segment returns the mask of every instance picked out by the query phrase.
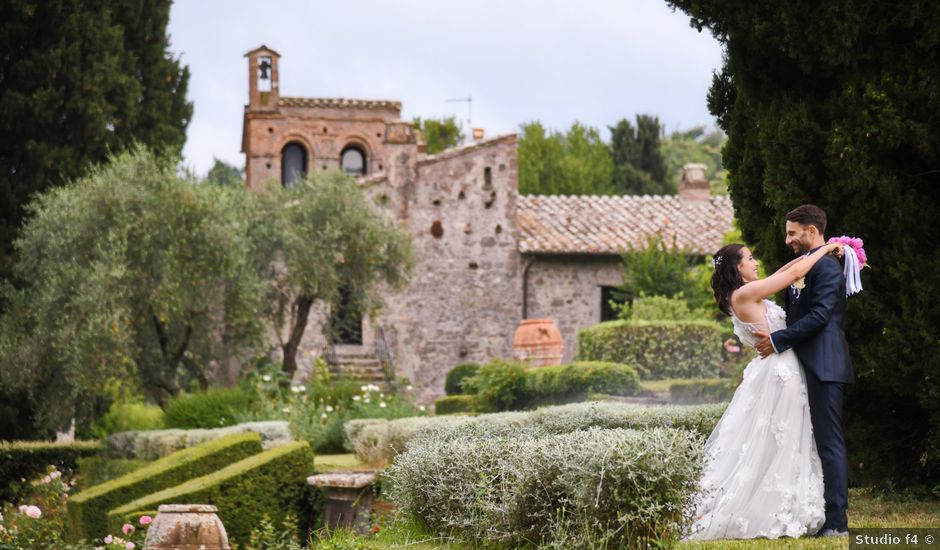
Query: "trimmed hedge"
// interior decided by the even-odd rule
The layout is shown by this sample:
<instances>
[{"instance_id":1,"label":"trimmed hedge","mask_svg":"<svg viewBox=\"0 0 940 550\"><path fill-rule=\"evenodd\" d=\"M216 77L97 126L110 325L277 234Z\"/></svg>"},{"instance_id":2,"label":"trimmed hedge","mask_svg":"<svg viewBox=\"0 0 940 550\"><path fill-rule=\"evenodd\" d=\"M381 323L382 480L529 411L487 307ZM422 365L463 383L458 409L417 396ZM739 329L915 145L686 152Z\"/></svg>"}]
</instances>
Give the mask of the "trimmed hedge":
<instances>
[{"instance_id":1,"label":"trimmed hedge","mask_svg":"<svg viewBox=\"0 0 940 550\"><path fill-rule=\"evenodd\" d=\"M605 361L636 365L642 379L684 378L709 378L717 376L722 362L722 327L714 321L631 321L619 320L606 322L582 329L578 334L578 358L582 360Z\"/></svg>"},{"instance_id":2,"label":"trimmed hedge","mask_svg":"<svg viewBox=\"0 0 940 550\"><path fill-rule=\"evenodd\" d=\"M173 452L236 433L254 432L260 435L264 449L293 441L288 421L264 421L262 422L249 422L223 428L184 430L179 429L144 431L122 432L111 435L107 440L107 454L114 458L123 458L141 460L152 460L166 456Z\"/></svg>"},{"instance_id":3,"label":"trimmed hedge","mask_svg":"<svg viewBox=\"0 0 940 550\"><path fill-rule=\"evenodd\" d=\"M638 389L638 378L636 369L628 365L599 362L576 362L563 365L527 368L524 363L509 361L494 361L481 367L477 374L465 381L464 390L475 395L476 411L485 412L528 409L540 406L585 400L592 393L603 393L615 395L634 395Z\"/></svg>"},{"instance_id":4,"label":"trimmed hedge","mask_svg":"<svg viewBox=\"0 0 940 550\"><path fill-rule=\"evenodd\" d=\"M118 478L89 488L71 497L67 508L71 535L74 540L104 536L107 532L107 517L108 511L153 492L180 484L190 479L202 476L262 451L261 438L255 433L234 434L174 453Z\"/></svg>"},{"instance_id":5,"label":"trimmed hedge","mask_svg":"<svg viewBox=\"0 0 940 550\"><path fill-rule=\"evenodd\" d=\"M682 429L658 428L645 431L593 428L541 437L525 432L494 438L463 430L462 436L443 440L428 432L417 437L386 471L389 497L401 510L445 536L455 532L476 541L498 542L515 546L549 543L567 548L607 547L641 548L670 546L677 542L693 518L693 501L704 464L703 438Z\"/></svg>"},{"instance_id":6,"label":"trimmed hedge","mask_svg":"<svg viewBox=\"0 0 940 550\"><path fill-rule=\"evenodd\" d=\"M59 443L36 441L15 441L13 442L0 442L0 502L11 501L19 496L21 488L32 480L43 476L47 471L48 466L52 465L64 473L75 472L79 458L93 456L99 453L103 447L96 441L78 441L70 443Z\"/></svg>"},{"instance_id":7,"label":"trimmed hedge","mask_svg":"<svg viewBox=\"0 0 940 550\"><path fill-rule=\"evenodd\" d=\"M461 383L467 378L476 374L480 367L478 363L465 363L456 366L448 372L445 382L445 391L448 396L457 395L462 395L466 392Z\"/></svg>"},{"instance_id":8,"label":"trimmed hedge","mask_svg":"<svg viewBox=\"0 0 940 550\"><path fill-rule=\"evenodd\" d=\"M736 388L731 383L732 379L703 379L701 380L685 380L677 381L671 384L669 390L671 402L677 404L687 404L718 403L731 400Z\"/></svg>"},{"instance_id":9,"label":"trimmed hedge","mask_svg":"<svg viewBox=\"0 0 940 550\"><path fill-rule=\"evenodd\" d=\"M474 411L476 403L476 398L472 395L449 395L435 400L435 414L442 415L461 413L465 413Z\"/></svg>"},{"instance_id":10,"label":"trimmed hedge","mask_svg":"<svg viewBox=\"0 0 940 550\"><path fill-rule=\"evenodd\" d=\"M210 504L218 507L218 513L232 542L244 543L248 541L250 532L258 526L259 519L266 515L274 525L280 525L286 515L292 514L298 517L306 517L312 512L304 507L310 500L305 479L314 472L314 455L308 443L303 441L278 447L229 465L218 471L148 495L108 512L108 521L112 530L119 530L125 519L169 503Z\"/></svg>"},{"instance_id":11,"label":"trimmed hedge","mask_svg":"<svg viewBox=\"0 0 940 550\"><path fill-rule=\"evenodd\" d=\"M535 437L540 437L597 427L611 429L649 429L659 427L672 427L682 429L707 437L712 431L726 408L726 403L688 406L670 405L652 407L608 401L604 402L588 402L540 408L534 411L485 414L471 417L456 415L406 418L365 426L350 441L354 451L361 460L369 464L382 465L391 463L397 455L407 450L415 437L429 433L443 441L461 437L466 433L495 438L524 434Z\"/></svg>"}]
</instances>

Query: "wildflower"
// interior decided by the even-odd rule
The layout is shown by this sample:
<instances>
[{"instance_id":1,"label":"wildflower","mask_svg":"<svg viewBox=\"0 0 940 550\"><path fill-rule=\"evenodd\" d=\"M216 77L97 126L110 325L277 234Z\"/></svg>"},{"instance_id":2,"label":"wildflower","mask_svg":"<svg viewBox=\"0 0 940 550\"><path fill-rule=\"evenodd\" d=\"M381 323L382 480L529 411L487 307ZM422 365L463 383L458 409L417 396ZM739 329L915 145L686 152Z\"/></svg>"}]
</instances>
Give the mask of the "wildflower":
<instances>
[{"instance_id":1,"label":"wildflower","mask_svg":"<svg viewBox=\"0 0 940 550\"><path fill-rule=\"evenodd\" d=\"M39 507L31 505L26 507L25 514L32 519L36 519L40 518L42 514Z\"/></svg>"},{"instance_id":2,"label":"wildflower","mask_svg":"<svg viewBox=\"0 0 940 550\"><path fill-rule=\"evenodd\" d=\"M54 470L49 475L52 480L59 478L61 475L62 474L58 471Z\"/></svg>"},{"instance_id":3,"label":"wildflower","mask_svg":"<svg viewBox=\"0 0 940 550\"><path fill-rule=\"evenodd\" d=\"M333 412L333 405L327 405L326 408L326 412L330 413Z\"/></svg>"},{"instance_id":4,"label":"wildflower","mask_svg":"<svg viewBox=\"0 0 940 550\"><path fill-rule=\"evenodd\" d=\"M426 410L426 407L423 405L421 405L418 407L421 412L422 410L422 412Z\"/></svg>"},{"instance_id":5,"label":"wildflower","mask_svg":"<svg viewBox=\"0 0 940 550\"><path fill-rule=\"evenodd\" d=\"M106 536L103 540L106 545L111 544L113 540L113 536L110 534Z\"/></svg>"},{"instance_id":6,"label":"wildflower","mask_svg":"<svg viewBox=\"0 0 940 550\"><path fill-rule=\"evenodd\" d=\"M141 525L147 525L151 524L153 520L151 516L147 515L145 515L140 517L139 521Z\"/></svg>"},{"instance_id":7,"label":"wildflower","mask_svg":"<svg viewBox=\"0 0 940 550\"><path fill-rule=\"evenodd\" d=\"M291 392L295 393L299 393L301 391L299 386L291 386Z\"/></svg>"},{"instance_id":8,"label":"wildflower","mask_svg":"<svg viewBox=\"0 0 940 550\"><path fill-rule=\"evenodd\" d=\"M326 418L328 417L327 413L321 413L321 418L325 419Z\"/></svg>"},{"instance_id":9,"label":"wildflower","mask_svg":"<svg viewBox=\"0 0 940 550\"><path fill-rule=\"evenodd\" d=\"M406 388L407 391L412 391L414 389L413 386L414 385L410 385L406 386Z\"/></svg>"},{"instance_id":10,"label":"wildflower","mask_svg":"<svg viewBox=\"0 0 940 550\"><path fill-rule=\"evenodd\" d=\"M271 380L271 376L269 375L264 375L263 374L262 379L264 382L270 382Z\"/></svg>"},{"instance_id":11,"label":"wildflower","mask_svg":"<svg viewBox=\"0 0 940 550\"><path fill-rule=\"evenodd\" d=\"M290 408L288 407L283 407L282 410L283 414L284 412L285 414L290 412Z\"/></svg>"},{"instance_id":12,"label":"wildflower","mask_svg":"<svg viewBox=\"0 0 940 550\"><path fill-rule=\"evenodd\" d=\"M352 399L355 401L359 401L361 400L361 396L357 395L354 395Z\"/></svg>"},{"instance_id":13,"label":"wildflower","mask_svg":"<svg viewBox=\"0 0 940 550\"><path fill-rule=\"evenodd\" d=\"M366 385L362 385L360 388L361 391L366 392L368 391L368 386Z\"/></svg>"},{"instance_id":14,"label":"wildflower","mask_svg":"<svg viewBox=\"0 0 940 550\"><path fill-rule=\"evenodd\" d=\"M129 541L127 542L126 542L125 546L128 550L132 550L136 547L135 543Z\"/></svg>"},{"instance_id":15,"label":"wildflower","mask_svg":"<svg viewBox=\"0 0 940 550\"><path fill-rule=\"evenodd\" d=\"M131 524L125 523L122 527L122 531L126 536L131 534L135 531L135 527Z\"/></svg>"},{"instance_id":16,"label":"wildflower","mask_svg":"<svg viewBox=\"0 0 940 550\"><path fill-rule=\"evenodd\" d=\"M379 403L380 408L386 408L387 406L385 402L383 401Z\"/></svg>"},{"instance_id":17,"label":"wildflower","mask_svg":"<svg viewBox=\"0 0 940 550\"><path fill-rule=\"evenodd\" d=\"M306 390L306 386L304 385L300 385L299 387L299 391L301 392L305 392Z\"/></svg>"}]
</instances>

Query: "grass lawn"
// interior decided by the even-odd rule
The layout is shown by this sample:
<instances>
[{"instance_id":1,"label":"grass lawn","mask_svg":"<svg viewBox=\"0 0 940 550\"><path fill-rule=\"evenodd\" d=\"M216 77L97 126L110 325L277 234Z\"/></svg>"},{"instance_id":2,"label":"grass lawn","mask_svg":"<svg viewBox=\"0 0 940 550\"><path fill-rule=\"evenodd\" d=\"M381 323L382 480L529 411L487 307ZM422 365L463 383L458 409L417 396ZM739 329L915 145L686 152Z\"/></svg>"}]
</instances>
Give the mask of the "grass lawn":
<instances>
[{"instance_id":1,"label":"grass lawn","mask_svg":"<svg viewBox=\"0 0 940 550\"><path fill-rule=\"evenodd\" d=\"M896 500L880 498L865 490L851 489L850 494L850 507L849 512L850 528L871 527L940 527L940 500L922 501ZM369 536L358 536L346 531L340 531L322 539L318 547L326 549L359 548L363 549L404 548L427 550L452 550L482 546L466 541L438 536L424 532L420 527L409 521L399 518L391 517L379 521L380 532ZM845 549L849 547L847 538L836 540L803 538L799 539L757 540L727 540L704 542L682 542L676 547L681 550L703 549L758 550L783 548L788 549ZM509 548L495 545L488 548L503 550Z\"/></svg>"},{"instance_id":2,"label":"grass lawn","mask_svg":"<svg viewBox=\"0 0 940 550\"><path fill-rule=\"evenodd\" d=\"M316 472L327 472L347 470L364 470L373 469L358 460L355 454L350 453L348 454L322 455L316 455L314 459L314 464Z\"/></svg>"}]
</instances>

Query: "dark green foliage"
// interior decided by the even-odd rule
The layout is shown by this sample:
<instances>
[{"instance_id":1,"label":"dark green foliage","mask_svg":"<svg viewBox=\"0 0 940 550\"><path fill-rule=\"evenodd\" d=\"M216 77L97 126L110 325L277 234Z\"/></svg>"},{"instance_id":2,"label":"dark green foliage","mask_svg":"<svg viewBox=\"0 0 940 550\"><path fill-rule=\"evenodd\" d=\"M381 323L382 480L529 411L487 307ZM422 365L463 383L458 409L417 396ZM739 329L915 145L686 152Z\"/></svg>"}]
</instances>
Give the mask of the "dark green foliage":
<instances>
[{"instance_id":1,"label":"dark green foliage","mask_svg":"<svg viewBox=\"0 0 940 550\"><path fill-rule=\"evenodd\" d=\"M681 293L692 308L703 307L705 303L713 304L707 285L699 275L696 266L702 263L699 259L678 248L675 242L667 243L661 235L650 235L645 246L622 254L624 283L615 297L630 302L640 296L656 296L675 297Z\"/></svg>"},{"instance_id":2,"label":"dark green foliage","mask_svg":"<svg viewBox=\"0 0 940 550\"><path fill-rule=\"evenodd\" d=\"M73 540L104 536L108 532L107 515L110 510L150 493L178 485L188 480L214 472L226 466L256 454L262 451L260 436L254 433L242 433L227 436L173 453L118 478L89 488L71 497L68 508L70 529Z\"/></svg>"},{"instance_id":3,"label":"dark green foliage","mask_svg":"<svg viewBox=\"0 0 940 550\"><path fill-rule=\"evenodd\" d=\"M449 395L435 400L435 414L440 415L463 413L471 412L475 410L476 406L476 398L472 395Z\"/></svg>"},{"instance_id":4,"label":"dark green foliage","mask_svg":"<svg viewBox=\"0 0 940 550\"><path fill-rule=\"evenodd\" d=\"M820 205L829 213L828 237L846 234L862 237L873 268L863 273L864 292L849 300L845 329L858 382L847 392L846 415L851 477L889 487L940 483L940 312L940 279L935 275L940 269L940 132L940 64L934 62L940 54L940 4L924 1L889 3L867 0L840 0L811 4L759 0L752 2L705 2L694 0L668 0L670 4L691 15L694 27L710 29L726 48L724 68L715 77L707 102L729 139L723 153L730 174L729 187L743 235L766 265L779 265L790 257L782 239L785 213L804 202Z\"/></svg>"},{"instance_id":5,"label":"dark green foliage","mask_svg":"<svg viewBox=\"0 0 940 550\"><path fill-rule=\"evenodd\" d=\"M212 504L218 508L218 513L232 542L248 542L251 531L258 525L258 519L266 515L279 525L289 513L299 517L306 517L316 512L307 508L317 501L307 494L313 491L306 486L306 478L314 472L314 456L307 442L296 442L272 449L229 465L217 471L170 488L149 494L110 511L108 515L109 526L114 530L119 530L123 520L128 514L157 508L161 504L185 502L191 504Z\"/></svg>"},{"instance_id":6,"label":"dark green foliage","mask_svg":"<svg viewBox=\"0 0 940 550\"><path fill-rule=\"evenodd\" d=\"M694 379L690 380L683 380L672 383L669 388L670 402L677 404L687 404L718 403L730 400L734 393L736 382L728 379Z\"/></svg>"},{"instance_id":7,"label":"dark green foliage","mask_svg":"<svg viewBox=\"0 0 940 550\"><path fill-rule=\"evenodd\" d=\"M613 186L618 194L645 195L670 195L678 192L678 179L669 176L661 148L661 140L662 128L657 117L646 114L637 114L636 119L636 128L626 119L620 120L616 126L609 127L611 134L610 150L613 163Z\"/></svg>"},{"instance_id":8,"label":"dark green foliage","mask_svg":"<svg viewBox=\"0 0 940 550\"><path fill-rule=\"evenodd\" d=\"M166 427L186 429L199 428L215 428L233 425L237 423L236 415L248 410L250 401L249 396L239 388L211 388L207 391L190 394L180 394L168 401L164 410Z\"/></svg>"},{"instance_id":9,"label":"dark green foliage","mask_svg":"<svg viewBox=\"0 0 940 550\"><path fill-rule=\"evenodd\" d=\"M477 412L488 412L525 409L539 406L585 400L591 393L602 393L618 395L633 395L638 389L638 377L636 369L628 365L598 362L577 362L563 365L526 368L524 363L505 361L494 361L481 367L478 374L468 379L464 386L473 395Z\"/></svg>"},{"instance_id":10,"label":"dark green foliage","mask_svg":"<svg viewBox=\"0 0 940 550\"><path fill-rule=\"evenodd\" d=\"M431 118L422 119L416 116L413 121L414 127L422 132L427 147L425 153L432 155L460 144L464 141L465 137L462 130L462 126L453 115L439 119Z\"/></svg>"},{"instance_id":11,"label":"dark green foliage","mask_svg":"<svg viewBox=\"0 0 940 550\"><path fill-rule=\"evenodd\" d=\"M8 502L20 496L26 483L44 474L49 466L54 466L60 471L67 474L75 471L79 458L96 455L101 449L100 443L92 441L80 441L72 443L60 444L45 442L15 441L13 442L0 442L0 502Z\"/></svg>"},{"instance_id":12,"label":"dark green foliage","mask_svg":"<svg viewBox=\"0 0 940 550\"><path fill-rule=\"evenodd\" d=\"M673 132L660 143L667 169L667 180L681 182L682 168L689 163L705 164L706 168L706 176L710 183L712 195L727 195L727 171L724 167L721 151L727 138L722 130L715 130L706 134L704 125L689 130Z\"/></svg>"},{"instance_id":13,"label":"dark green foliage","mask_svg":"<svg viewBox=\"0 0 940 550\"><path fill-rule=\"evenodd\" d=\"M148 461L140 460L112 458L102 455L79 458L77 462L77 473L75 479L74 493L125 475L148 464Z\"/></svg>"},{"instance_id":14,"label":"dark green foliage","mask_svg":"<svg viewBox=\"0 0 940 550\"><path fill-rule=\"evenodd\" d=\"M0 4L0 118L3 122L0 134L0 280L9 279L13 262L13 240L23 221L27 202L37 193L80 176L93 163L104 161L108 155L125 149L135 141L159 149L181 152L193 106L185 100L189 71L169 55L166 29L171 2L164 0L131 1L117 0L96 3L14 0Z\"/></svg>"},{"instance_id":15,"label":"dark green foliage","mask_svg":"<svg viewBox=\"0 0 940 550\"><path fill-rule=\"evenodd\" d=\"M460 395L466 393L462 385L464 380L469 377L474 375L479 371L480 365L476 363L465 363L456 366L448 372L445 382L445 391L447 395Z\"/></svg>"},{"instance_id":16,"label":"dark green foliage","mask_svg":"<svg viewBox=\"0 0 940 550\"><path fill-rule=\"evenodd\" d=\"M543 195L609 195L616 192L610 181L613 166L609 150L597 130L575 122L567 132L558 132L545 129L539 121L521 125L518 142L519 188L520 194Z\"/></svg>"},{"instance_id":17,"label":"dark green foliage","mask_svg":"<svg viewBox=\"0 0 940 550\"><path fill-rule=\"evenodd\" d=\"M214 158L214 164L207 174L205 181L214 185L236 187L243 187L246 185L244 176L242 170L217 158Z\"/></svg>"},{"instance_id":18,"label":"dark green foliage","mask_svg":"<svg viewBox=\"0 0 940 550\"><path fill-rule=\"evenodd\" d=\"M604 361L635 365L642 379L687 378L716 377L723 359L722 353L723 329L718 323L711 321L630 321L618 320L598 324L581 330L578 334L578 359L589 361Z\"/></svg>"}]
</instances>

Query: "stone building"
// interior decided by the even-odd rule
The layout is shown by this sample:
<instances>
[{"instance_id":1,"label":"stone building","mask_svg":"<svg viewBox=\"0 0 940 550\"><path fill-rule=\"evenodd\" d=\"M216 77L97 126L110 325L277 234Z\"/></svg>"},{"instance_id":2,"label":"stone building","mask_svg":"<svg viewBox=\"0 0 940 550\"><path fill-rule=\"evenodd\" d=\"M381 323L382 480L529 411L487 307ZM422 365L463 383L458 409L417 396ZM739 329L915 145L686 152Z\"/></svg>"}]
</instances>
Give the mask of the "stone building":
<instances>
[{"instance_id":1,"label":"stone building","mask_svg":"<svg viewBox=\"0 0 940 550\"><path fill-rule=\"evenodd\" d=\"M425 154L420 134L407 122L400 120L401 104L395 101L281 97L277 52L264 46L247 53L249 74L249 104L245 107L243 133L247 185L255 190L272 177L287 186L309 170L341 169L359 177L361 191L380 209L395 217L412 235L418 261L407 288L383 296L386 306L374 319L362 319L360 331L345 335L338 342L327 342L319 328L326 318L319 317L308 327L298 360L303 371L315 357L325 356L354 370L377 375L379 360L389 358L400 376L407 376L425 402L442 394L445 374L459 363L511 357L513 332L522 319L548 317L557 321L565 342L565 360L575 357L577 329L599 322L609 314L605 305L611 288L622 283L619 253L632 246L644 246L648 235L660 233L697 255L717 250L724 233L731 229L732 208L727 197L710 197L702 166L688 166L678 197L518 196L516 138L511 134L484 139L479 131L471 143L432 155Z\"/></svg>"}]
</instances>

